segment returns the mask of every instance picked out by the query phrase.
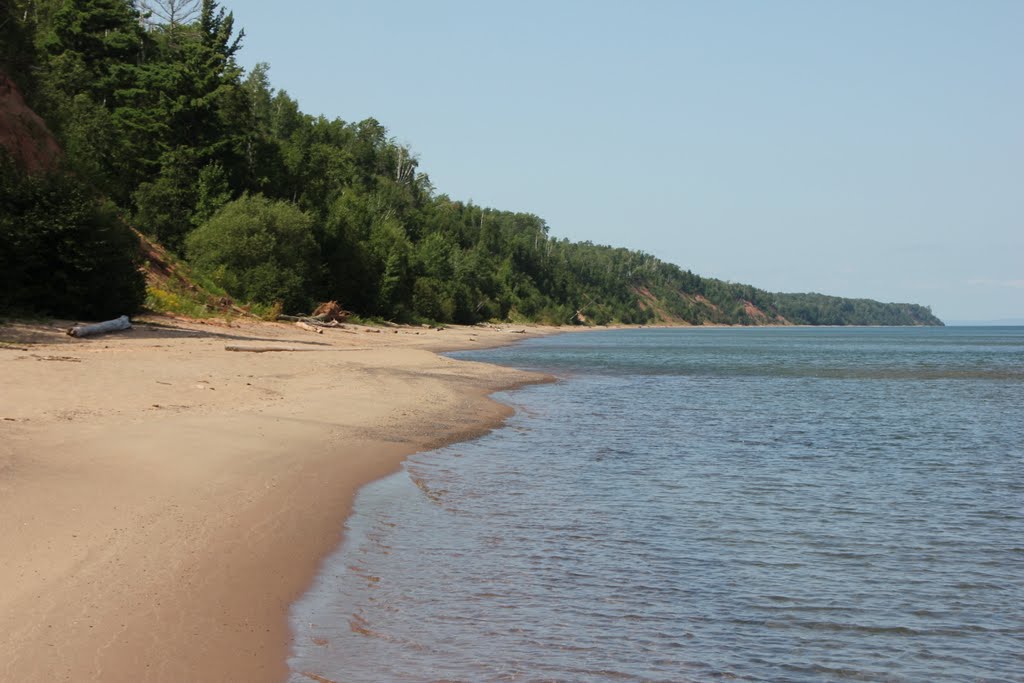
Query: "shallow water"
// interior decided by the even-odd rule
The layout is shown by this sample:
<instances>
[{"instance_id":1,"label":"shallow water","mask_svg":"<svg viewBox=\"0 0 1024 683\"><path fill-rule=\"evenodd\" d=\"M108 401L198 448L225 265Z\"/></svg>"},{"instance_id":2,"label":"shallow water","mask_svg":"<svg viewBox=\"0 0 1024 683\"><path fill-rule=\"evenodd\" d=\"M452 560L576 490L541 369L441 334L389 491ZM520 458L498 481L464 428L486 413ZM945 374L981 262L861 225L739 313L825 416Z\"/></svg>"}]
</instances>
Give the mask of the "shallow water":
<instances>
[{"instance_id":1,"label":"shallow water","mask_svg":"<svg viewBox=\"0 0 1024 683\"><path fill-rule=\"evenodd\" d=\"M1024 681L1024 328L917 329L714 329L617 331L558 336L461 356L554 372L564 380L498 396L518 409L505 427L474 441L414 456L402 472L363 489L347 524L346 541L292 615L298 643L291 663L293 683L306 683L305 671L333 681L1009 681Z\"/></svg>"}]
</instances>

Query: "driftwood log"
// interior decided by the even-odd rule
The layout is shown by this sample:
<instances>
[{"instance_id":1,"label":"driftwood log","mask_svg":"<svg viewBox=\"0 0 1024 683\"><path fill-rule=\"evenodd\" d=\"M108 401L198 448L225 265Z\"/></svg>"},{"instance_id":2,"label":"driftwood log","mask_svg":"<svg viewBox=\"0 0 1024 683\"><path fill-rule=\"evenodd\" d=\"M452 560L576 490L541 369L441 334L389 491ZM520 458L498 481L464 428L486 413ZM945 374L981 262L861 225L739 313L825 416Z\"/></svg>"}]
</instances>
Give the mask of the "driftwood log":
<instances>
[{"instance_id":1,"label":"driftwood log","mask_svg":"<svg viewBox=\"0 0 1024 683\"><path fill-rule=\"evenodd\" d=\"M258 346L249 346L225 345L225 351L262 353L271 352L289 352L312 351L317 350L315 349L284 347Z\"/></svg>"},{"instance_id":2,"label":"driftwood log","mask_svg":"<svg viewBox=\"0 0 1024 683\"><path fill-rule=\"evenodd\" d=\"M323 320L317 317L303 316L278 315L276 320L289 322L300 323L320 328L345 328L344 324L334 320Z\"/></svg>"},{"instance_id":3,"label":"driftwood log","mask_svg":"<svg viewBox=\"0 0 1024 683\"><path fill-rule=\"evenodd\" d=\"M67 334L74 337L82 337L91 336L130 329L131 325L128 315L124 315L116 319L93 324L75 326L67 330Z\"/></svg>"},{"instance_id":4,"label":"driftwood log","mask_svg":"<svg viewBox=\"0 0 1024 683\"><path fill-rule=\"evenodd\" d=\"M303 321L298 321L294 324L298 327L305 330L319 334L323 334L323 329L314 326L307 323Z\"/></svg>"}]
</instances>

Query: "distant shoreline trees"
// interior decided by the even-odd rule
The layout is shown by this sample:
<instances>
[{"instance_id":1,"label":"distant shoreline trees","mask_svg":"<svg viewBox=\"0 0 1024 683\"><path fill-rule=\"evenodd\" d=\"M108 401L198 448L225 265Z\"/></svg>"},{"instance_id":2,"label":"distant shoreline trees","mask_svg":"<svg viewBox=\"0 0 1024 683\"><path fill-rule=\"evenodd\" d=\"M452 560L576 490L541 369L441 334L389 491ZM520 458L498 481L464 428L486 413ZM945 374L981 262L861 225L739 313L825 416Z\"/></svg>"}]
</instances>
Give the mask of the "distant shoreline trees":
<instances>
[{"instance_id":1,"label":"distant shoreline trees","mask_svg":"<svg viewBox=\"0 0 1024 683\"><path fill-rule=\"evenodd\" d=\"M704 278L640 252L554 238L545 222L535 215L484 208L437 193L412 151L394 141L376 119L350 122L305 114L287 92L271 87L266 63L245 72L236 61L244 33L235 27L233 15L214 0L10 0L0 23L4 45L0 65L23 79L29 102L51 126L66 152L66 169L81 185L109 198L115 210L237 298L300 312L316 301L337 300L360 314L394 320L471 323L492 319L523 319L555 323L645 323L660 320L705 324L940 324L926 308L806 294L772 294L752 287ZM46 302L45 283L21 284ZM137 306L139 296L128 286L123 306ZM26 223L6 229L15 233L33 229Z\"/></svg>"}]
</instances>

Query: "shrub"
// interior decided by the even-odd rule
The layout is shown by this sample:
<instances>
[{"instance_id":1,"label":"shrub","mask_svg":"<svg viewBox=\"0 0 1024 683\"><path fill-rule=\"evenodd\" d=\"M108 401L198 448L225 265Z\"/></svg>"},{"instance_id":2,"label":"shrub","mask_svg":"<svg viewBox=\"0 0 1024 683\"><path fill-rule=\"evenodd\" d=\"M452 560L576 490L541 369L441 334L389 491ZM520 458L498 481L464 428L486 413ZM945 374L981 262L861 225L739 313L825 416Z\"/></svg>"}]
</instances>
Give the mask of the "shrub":
<instances>
[{"instance_id":1,"label":"shrub","mask_svg":"<svg viewBox=\"0 0 1024 683\"><path fill-rule=\"evenodd\" d=\"M74 177L60 174L27 175L17 169L7 155L0 153L0 310L18 313L37 313L87 319L104 319L132 313L141 306L145 295L145 280L139 269L139 247L137 238L119 218L110 202L100 202L85 185Z\"/></svg>"},{"instance_id":2,"label":"shrub","mask_svg":"<svg viewBox=\"0 0 1024 683\"><path fill-rule=\"evenodd\" d=\"M225 205L213 217L190 234L186 241L186 252L193 267L237 299L265 304L280 302L286 310L308 310L311 300L312 289L319 269L319 251L313 234L311 218L290 202L269 200L261 195L247 195Z\"/></svg>"},{"instance_id":3,"label":"shrub","mask_svg":"<svg viewBox=\"0 0 1024 683\"><path fill-rule=\"evenodd\" d=\"M415 281L413 291L413 307L416 314L429 320L436 321L449 321L453 319L455 312L455 303L447 288L443 282L435 278L429 277L422 277Z\"/></svg>"}]
</instances>

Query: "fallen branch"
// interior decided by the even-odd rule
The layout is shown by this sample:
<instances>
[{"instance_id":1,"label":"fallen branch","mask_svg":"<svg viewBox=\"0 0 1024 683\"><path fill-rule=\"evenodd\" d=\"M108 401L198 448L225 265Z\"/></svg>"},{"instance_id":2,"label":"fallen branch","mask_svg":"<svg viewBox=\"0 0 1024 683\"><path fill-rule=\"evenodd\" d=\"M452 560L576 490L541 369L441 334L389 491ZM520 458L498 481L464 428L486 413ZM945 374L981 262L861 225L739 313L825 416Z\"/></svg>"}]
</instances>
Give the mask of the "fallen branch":
<instances>
[{"instance_id":1,"label":"fallen branch","mask_svg":"<svg viewBox=\"0 0 1024 683\"><path fill-rule=\"evenodd\" d=\"M74 337L83 337L96 335L130 329L131 325L128 315L124 315L116 319L94 324L75 326L67 330L67 334Z\"/></svg>"},{"instance_id":2,"label":"fallen branch","mask_svg":"<svg viewBox=\"0 0 1024 683\"><path fill-rule=\"evenodd\" d=\"M344 324L335 320L325 320L319 317L304 316L278 315L276 320L298 323L303 323L307 325L318 327L331 328L344 327Z\"/></svg>"},{"instance_id":3,"label":"fallen branch","mask_svg":"<svg viewBox=\"0 0 1024 683\"><path fill-rule=\"evenodd\" d=\"M323 334L323 330L319 328L302 321L299 321L294 324L299 328L318 334Z\"/></svg>"},{"instance_id":4,"label":"fallen branch","mask_svg":"<svg viewBox=\"0 0 1024 683\"><path fill-rule=\"evenodd\" d=\"M269 352L289 352L312 351L317 349L296 348L288 347L255 346L251 347L247 346L229 345L225 345L225 351L262 353Z\"/></svg>"}]
</instances>

